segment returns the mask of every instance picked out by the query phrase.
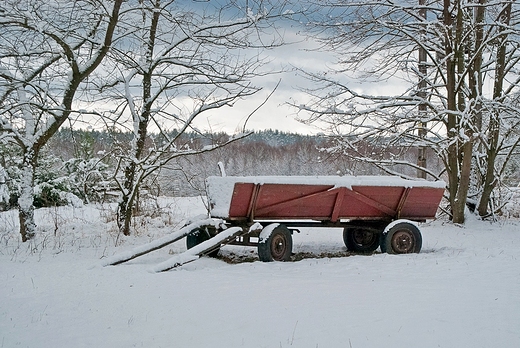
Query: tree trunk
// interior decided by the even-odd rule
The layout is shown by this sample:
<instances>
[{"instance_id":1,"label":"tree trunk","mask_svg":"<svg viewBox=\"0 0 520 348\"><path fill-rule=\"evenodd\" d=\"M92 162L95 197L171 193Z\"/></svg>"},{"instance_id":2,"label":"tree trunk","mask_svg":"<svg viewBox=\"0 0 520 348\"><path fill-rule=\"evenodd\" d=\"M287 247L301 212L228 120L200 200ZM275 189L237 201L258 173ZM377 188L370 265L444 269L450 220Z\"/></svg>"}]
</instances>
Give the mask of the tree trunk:
<instances>
[{"instance_id":1,"label":"tree trunk","mask_svg":"<svg viewBox=\"0 0 520 348\"><path fill-rule=\"evenodd\" d=\"M418 95L423 101L428 97L426 91L427 85L426 79L427 77L427 50L422 46L420 45L418 55L418 68L419 72ZM418 107L418 111L420 119L420 122L418 126L418 135L422 142L427 135L427 125L425 121L427 117L427 106L425 102L421 102ZM417 177L426 179L426 171L421 168L426 168L427 164L426 154L427 152L427 146L421 143L418 149L417 165L418 165ZM426 4L426 0L419 0L419 15L426 23L427 15L426 10L423 6ZM424 30L422 34L424 35Z\"/></svg>"},{"instance_id":2,"label":"tree trunk","mask_svg":"<svg viewBox=\"0 0 520 348\"><path fill-rule=\"evenodd\" d=\"M469 41L467 46L471 48L470 52L474 62L468 66L468 73L469 87L471 92L470 97L470 104L474 104L474 110L472 113L474 127L476 133L481 134L483 125L482 97L483 81L482 65L483 59L483 53L485 48L484 41L484 35L485 15L486 9L485 5L488 0L471 0L480 6L475 8L474 24L474 40ZM471 184L473 185L473 194L478 194L482 184L484 176L480 170L484 165L481 153L485 150L481 141L479 141L476 148L473 161L472 172L474 180Z\"/></svg>"},{"instance_id":3,"label":"tree trunk","mask_svg":"<svg viewBox=\"0 0 520 348\"><path fill-rule=\"evenodd\" d=\"M123 185L124 189L122 200L119 205L119 229L125 235L130 235L131 220L133 213L133 209L141 181L140 179L136 180L138 168L135 161L142 158L147 136L147 130L153 103L151 99L152 91L152 78L153 74L152 59L155 42L160 15L160 11L153 11L153 14L149 29L148 40L146 43L146 56L147 70L144 71L142 89L143 106L139 115L133 115L134 119L134 123L137 123L137 128L134 132L135 140L134 153L131 155L134 159L125 167L125 181ZM155 9L160 9L160 0L156 0L155 5Z\"/></svg>"},{"instance_id":4,"label":"tree trunk","mask_svg":"<svg viewBox=\"0 0 520 348\"><path fill-rule=\"evenodd\" d=\"M465 110L465 98L461 90L456 86L461 83L458 80L464 70L464 53L463 16L460 1L456 2L457 13L455 27L455 32L453 32L453 20L451 16L450 5L450 0L444 0L444 23L446 28L450 28L447 32L446 42L447 86L447 101L448 117L447 128L448 138L450 142L448 149L447 169L449 182L450 203L452 214L452 221L455 223L465 223L465 211L467 200L467 195L469 190L473 144L471 131L464 129L465 126L460 124L460 120L459 113ZM461 131L466 135L461 137Z\"/></svg>"},{"instance_id":5,"label":"tree trunk","mask_svg":"<svg viewBox=\"0 0 520 348\"><path fill-rule=\"evenodd\" d=\"M497 180L495 170L495 164L499 149L500 123L500 119L499 110L493 110L490 116L489 128L488 132L487 165L483 186L482 195L477 208L480 216L484 216L488 215L488 208L491 195L498 181ZM499 30L501 33L499 37L500 44L497 51L493 97L493 101L502 101L503 83L505 78L506 64L506 50L508 35L505 28L509 26L512 6L510 1L499 15L499 23L505 24Z\"/></svg>"},{"instance_id":6,"label":"tree trunk","mask_svg":"<svg viewBox=\"0 0 520 348\"><path fill-rule=\"evenodd\" d=\"M453 220L454 223L465 223L465 212L470 182L471 166L473 154L473 141L467 141L463 147L462 161L461 165L459 185L454 209Z\"/></svg>"},{"instance_id":7,"label":"tree trunk","mask_svg":"<svg viewBox=\"0 0 520 348\"><path fill-rule=\"evenodd\" d=\"M118 209L118 224L120 232L127 236L130 235L130 230L132 214L132 209L134 202L133 195L134 197L133 191L135 172L135 163L129 163L125 169L125 179L123 187L123 191L120 203Z\"/></svg>"},{"instance_id":8,"label":"tree trunk","mask_svg":"<svg viewBox=\"0 0 520 348\"><path fill-rule=\"evenodd\" d=\"M451 16L450 5L450 0L444 0L444 6L443 10L444 24L447 29L445 40L446 70L446 76L447 110L448 112L446 125L449 144L447 151L446 167L447 171L448 179L449 198L452 216L452 220L457 223L464 222L464 205L457 199L459 188L459 165L460 143L458 139L458 117L456 112L457 108L456 74L457 60L454 55L454 51L451 43L453 40L453 20Z\"/></svg>"},{"instance_id":9,"label":"tree trunk","mask_svg":"<svg viewBox=\"0 0 520 348\"><path fill-rule=\"evenodd\" d=\"M34 237L36 233L36 225L34 217L34 183L36 162L34 153L24 154L24 159L22 167L23 168L21 180L21 193L18 201L19 211L20 233L22 238L22 242L26 242Z\"/></svg>"}]
</instances>

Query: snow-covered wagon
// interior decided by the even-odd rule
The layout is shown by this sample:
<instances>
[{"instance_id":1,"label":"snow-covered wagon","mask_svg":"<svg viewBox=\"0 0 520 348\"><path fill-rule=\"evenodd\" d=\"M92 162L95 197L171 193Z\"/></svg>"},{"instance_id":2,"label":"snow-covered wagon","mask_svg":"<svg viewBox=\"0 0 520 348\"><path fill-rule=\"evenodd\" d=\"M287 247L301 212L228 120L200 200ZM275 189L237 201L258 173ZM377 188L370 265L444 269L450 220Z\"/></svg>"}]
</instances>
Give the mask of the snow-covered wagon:
<instances>
[{"instance_id":1,"label":"snow-covered wagon","mask_svg":"<svg viewBox=\"0 0 520 348\"><path fill-rule=\"evenodd\" d=\"M224 219L229 226L239 226L245 229L259 222L263 228L247 234L233 241L234 244L257 245L259 257L263 261L281 261L289 259L292 251L292 230L301 227L343 227L343 240L348 250L356 252L372 252L380 246L383 252L394 253L416 253L420 251L422 243L422 237L416 222L422 222L434 218L445 189L445 183L380 176L308 177L274 176L276 177L211 177L207 179L208 195L211 217ZM188 248L219 232L211 228L198 234L189 236Z\"/></svg>"},{"instance_id":2,"label":"snow-covered wagon","mask_svg":"<svg viewBox=\"0 0 520 348\"><path fill-rule=\"evenodd\" d=\"M259 259L263 261L289 261L292 251L292 233L303 227L339 227L343 229L343 239L348 250L355 252L374 252L379 246L382 252L398 254L420 252L423 238L416 223L434 218L445 189L445 183L441 181L409 180L397 177L373 176L325 176L311 177L289 176L265 176L261 177L207 177L208 200L211 216L195 221L169 236L122 256L107 260L106 264L120 263L161 247L185 237L188 250L157 266L156 271L166 270L196 259L201 255L218 253L219 248L225 244L257 246Z\"/></svg>"}]
</instances>

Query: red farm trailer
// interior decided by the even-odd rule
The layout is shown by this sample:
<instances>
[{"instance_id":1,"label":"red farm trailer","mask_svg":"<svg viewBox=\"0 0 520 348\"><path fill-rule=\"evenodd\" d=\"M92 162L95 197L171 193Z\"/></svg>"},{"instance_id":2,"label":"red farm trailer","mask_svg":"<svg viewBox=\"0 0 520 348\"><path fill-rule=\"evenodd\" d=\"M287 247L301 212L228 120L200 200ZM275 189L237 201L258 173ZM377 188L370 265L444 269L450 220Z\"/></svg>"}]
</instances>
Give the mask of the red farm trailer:
<instances>
[{"instance_id":1,"label":"red farm trailer","mask_svg":"<svg viewBox=\"0 0 520 348\"><path fill-rule=\"evenodd\" d=\"M233 244L257 246L259 259L263 261L289 261L292 251L292 232L302 227L343 227L343 240L348 250L355 252L374 252L379 246L382 252L397 254L420 252L423 238L416 223L434 218L445 190L445 183L441 181L409 180L397 177L383 176L325 176L311 177L289 176L264 176L260 177L207 177L208 198L210 217L192 223L164 238L125 254L106 260L105 265L120 263L157 249L185 237L188 250L157 266L154 270L159 271L167 270L194 260L200 256L217 253L222 244Z\"/></svg>"},{"instance_id":2,"label":"red farm trailer","mask_svg":"<svg viewBox=\"0 0 520 348\"><path fill-rule=\"evenodd\" d=\"M261 231L256 230L237 239L232 244L257 245L260 259L264 261L280 261L289 259L292 249L291 230L300 227L343 227L343 239L348 250L359 252L372 252L380 246L383 252L394 253L416 253L421 250L422 238L416 222L423 222L434 218L445 189L445 183L441 181L409 180L397 177L375 176L326 176L318 177L269 176L265 177L208 177L207 183L211 217L224 219L229 226L239 226L246 229L258 222L263 227ZM188 248L219 232L213 228L202 234L188 236Z\"/></svg>"}]
</instances>

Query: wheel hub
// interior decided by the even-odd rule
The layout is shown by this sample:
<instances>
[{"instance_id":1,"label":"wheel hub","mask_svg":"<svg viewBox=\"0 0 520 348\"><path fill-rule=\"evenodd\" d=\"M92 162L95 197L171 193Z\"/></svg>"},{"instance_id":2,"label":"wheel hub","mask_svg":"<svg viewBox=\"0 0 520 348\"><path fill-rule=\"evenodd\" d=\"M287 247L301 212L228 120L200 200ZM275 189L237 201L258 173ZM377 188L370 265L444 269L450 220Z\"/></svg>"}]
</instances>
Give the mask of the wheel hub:
<instances>
[{"instance_id":1,"label":"wheel hub","mask_svg":"<svg viewBox=\"0 0 520 348\"><path fill-rule=\"evenodd\" d=\"M414 248L414 244L415 244L413 236L407 231L398 231L393 235L392 242L392 248L400 253L409 253L413 252Z\"/></svg>"},{"instance_id":2,"label":"wheel hub","mask_svg":"<svg viewBox=\"0 0 520 348\"><path fill-rule=\"evenodd\" d=\"M370 245L374 242L374 238L378 235L374 233L373 232L361 229L356 229L353 234L353 239L355 243L361 246Z\"/></svg>"},{"instance_id":3,"label":"wheel hub","mask_svg":"<svg viewBox=\"0 0 520 348\"><path fill-rule=\"evenodd\" d=\"M272 240L271 247L271 252L274 260L281 260L286 251L286 242L282 235L276 235Z\"/></svg>"}]
</instances>

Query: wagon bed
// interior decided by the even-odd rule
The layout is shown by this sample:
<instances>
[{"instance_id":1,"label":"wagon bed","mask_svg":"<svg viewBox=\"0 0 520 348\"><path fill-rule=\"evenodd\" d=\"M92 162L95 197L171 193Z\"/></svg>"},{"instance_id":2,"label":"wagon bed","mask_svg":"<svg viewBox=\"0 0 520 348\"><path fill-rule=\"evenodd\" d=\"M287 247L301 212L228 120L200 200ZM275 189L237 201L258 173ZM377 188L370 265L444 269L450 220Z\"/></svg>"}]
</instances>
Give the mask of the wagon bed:
<instances>
[{"instance_id":1,"label":"wagon bed","mask_svg":"<svg viewBox=\"0 0 520 348\"><path fill-rule=\"evenodd\" d=\"M207 181L211 216L226 219L230 221L281 220L312 220L335 223L346 220L380 220L389 221L399 219L422 221L434 218L445 188L445 182L431 182L423 180L409 180L396 177L372 176L348 177L286 177L275 176L271 177L209 177Z\"/></svg>"}]
</instances>

